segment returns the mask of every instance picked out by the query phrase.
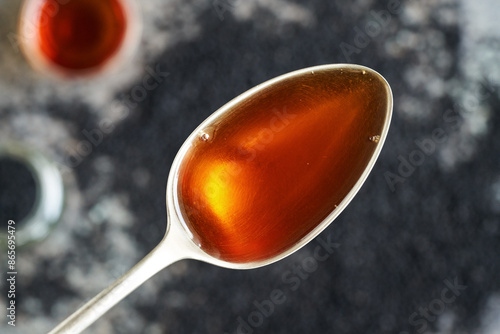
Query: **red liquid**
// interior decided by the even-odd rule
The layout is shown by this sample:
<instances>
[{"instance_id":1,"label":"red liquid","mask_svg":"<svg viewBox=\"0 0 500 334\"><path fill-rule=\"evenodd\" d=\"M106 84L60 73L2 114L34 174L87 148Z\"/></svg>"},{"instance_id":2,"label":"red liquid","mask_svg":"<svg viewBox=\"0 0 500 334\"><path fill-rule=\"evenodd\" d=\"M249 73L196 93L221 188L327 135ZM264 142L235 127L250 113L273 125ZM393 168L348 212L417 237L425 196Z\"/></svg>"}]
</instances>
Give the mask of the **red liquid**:
<instances>
[{"instance_id":1,"label":"red liquid","mask_svg":"<svg viewBox=\"0 0 500 334\"><path fill-rule=\"evenodd\" d=\"M62 5L55 0L43 1L38 24L39 46L45 57L55 64L71 70L83 70L97 67L103 64L116 52L123 42L126 29L126 22L124 9L118 0L76 0L60 1Z\"/></svg>"},{"instance_id":2,"label":"red liquid","mask_svg":"<svg viewBox=\"0 0 500 334\"><path fill-rule=\"evenodd\" d=\"M267 259L293 246L326 218L347 195L367 166L378 144L387 116L386 88L374 74L351 70L335 71L305 75L302 81L285 81L281 87L264 90L260 97L247 102L220 123L202 133L197 143L189 149L180 168L178 195L181 211L195 239L207 253L224 260L234 262L246 262Z\"/></svg>"}]
</instances>

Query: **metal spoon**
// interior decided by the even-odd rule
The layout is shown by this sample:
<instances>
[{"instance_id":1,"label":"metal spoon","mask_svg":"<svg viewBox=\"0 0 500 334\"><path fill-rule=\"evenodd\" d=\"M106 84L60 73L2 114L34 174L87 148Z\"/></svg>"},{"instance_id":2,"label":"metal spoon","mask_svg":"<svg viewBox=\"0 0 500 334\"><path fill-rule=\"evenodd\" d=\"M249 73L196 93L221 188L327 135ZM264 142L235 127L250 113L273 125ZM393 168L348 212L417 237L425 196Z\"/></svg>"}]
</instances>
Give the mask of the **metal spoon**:
<instances>
[{"instance_id":1,"label":"metal spoon","mask_svg":"<svg viewBox=\"0 0 500 334\"><path fill-rule=\"evenodd\" d=\"M78 333L82 331L145 281L170 264L183 259L193 259L232 269L249 269L271 264L295 252L314 238L331 223L350 202L362 185L370 172L381 150L389 129L392 112L392 92L386 80L378 73L364 66L344 64L311 67L289 73L270 80L247 91L221 108L202 123L185 142L174 160L167 183L166 198L168 217L167 231L160 244L127 273L69 317L50 333ZM212 145L233 140L244 133L249 126L257 126L251 115L266 106L287 107L291 128L284 130L278 126L276 117L270 119L276 125L269 131L259 131L269 135L266 140L259 137L246 139L243 145L255 145L258 149L245 157L248 163L258 162L258 154L266 154L281 142L286 142L288 136L292 137L312 120L315 127L308 129L322 134L323 122L312 119L311 114L305 118L292 112L301 108L310 112L315 108L328 117L330 108L343 126L335 128L336 121L328 129L328 138L335 138L335 157L328 157L328 144L324 148L325 155L320 157L317 164L321 165L322 158L331 158L340 176L336 179L324 172L319 176L325 180L325 184L337 184L335 180L340 179L338 187L326 188L320 194L327 199L321 209L329 211L305 220L308 226L294 225L292 235L285 239L267 243L265 248L250 247L259 236L272 238L273 234L265 235L267 226L273 226L274 221L266 222L266 226L256 226L252 229L248 229L252 222L241 221L242 217L238 212L231 212L229 216L239 220L233 223L217 210L209 220L204 212L198 212L198 216L189 210L191 206L205 199L201 198L190 202L183 197L190 187L185 188L186 173L200 157L200 152L196 151L200 144ZM210 236L203 235L202 230L215 219L216 223L222 221L231 231L242 225L251 236L232 240L243 248L234 251L223 248L229 242L211 243ZM298 200L284 210L275 206L274 199L263 209L281 222L280 214L286 212L291 217L302 214L310 205L302 205ZM317 194L316 187L304 176L298 199L307 199L307 193ZM284 235L292 230L282 224L288 224L288 218L276 226ZM230 169L234 179L243 179L246 174L238 169ZM270 166L260 166L258 172L264 177L272 171ZM217 195L206 203L217 205L223 200ZM312 168L314 161L305 165L299 168ZM226 177L218 187L229 184ZM220 231L214 234L217 238L224 238ZM285 185L293 193L296 186ZM281 173L280 180L286 180L286 173ZM192 221L194 216L204 222ZM283 117L281 125L288 123ZM376 133L364 134L372 129ZM266 200L254 203L267 204ZM308 154L298 150L298 155ZM224 150L216 155L225 155ZM287 165L281 167L286 170Z\"/></svg>"}]
</instances>

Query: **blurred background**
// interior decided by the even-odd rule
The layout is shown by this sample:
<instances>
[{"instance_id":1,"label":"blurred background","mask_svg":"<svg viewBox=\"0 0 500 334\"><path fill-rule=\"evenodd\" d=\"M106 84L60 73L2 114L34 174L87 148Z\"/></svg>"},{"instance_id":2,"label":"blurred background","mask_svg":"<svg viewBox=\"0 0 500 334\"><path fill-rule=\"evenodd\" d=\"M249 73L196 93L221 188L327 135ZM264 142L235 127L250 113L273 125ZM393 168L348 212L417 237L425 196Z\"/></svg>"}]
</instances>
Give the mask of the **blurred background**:
<instances>
[{"instance_id":1,"label":"blurred background","mask_svg":"<svg viewBox=\"0 0 500 334\"><path fill-rule=\"evenodd\" d=\"M0 0L0 144L15 142L36 150L56 165L65 185L65 204L61 219L44 240L17 249L16 327L7 325L7 251L1 253L0 333L45 333L138 262L161 240L166 228L165 189L169 168L179 147L200 122L232 98L263 81L299 68L330 63L357 63L373 68L389 81L394 93L394 113L391 129L380 158L364 186L346 210L318 238L336 243L335 252L308 272L301 270L319 243L315 241L288 258L270 266L248 271L229 270L193 261L182 261L159 273L90 327L87 333L409 333L500 334L500 124L500 19L500 2L493 0L346 1L238 0L151 0L140 3L143 26L141 41L133 59L111 75L77 82L55 80L31 68L20 51L16 35L20 5L18 0ZM0 178L1 225L6 231L8 218L20 221L34 201L34 184L22 176L23 169L2 163ZM267 313L258 309L276 288L284 292L285 300ZM143 80L155 72L156 87L145 89Z\"/></svg>"}]
</instances>

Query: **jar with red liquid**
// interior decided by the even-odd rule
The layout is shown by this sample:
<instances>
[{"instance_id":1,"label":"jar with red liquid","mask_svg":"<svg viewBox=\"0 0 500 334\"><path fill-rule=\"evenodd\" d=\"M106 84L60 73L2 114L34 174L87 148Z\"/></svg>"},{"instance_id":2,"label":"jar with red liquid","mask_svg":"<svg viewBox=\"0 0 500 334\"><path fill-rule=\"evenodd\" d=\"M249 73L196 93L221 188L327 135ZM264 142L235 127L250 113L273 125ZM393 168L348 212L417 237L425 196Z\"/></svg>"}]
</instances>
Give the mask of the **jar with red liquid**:
<instances>
[{"instance_id":1,"label":"jar with red liquid","mask_svg":"<svg viewBox=\"0 0 500 334\"><path fill-rule=\"evenodd\" d=\"M134 0L25 0L20 16L19 35L21 46L25 55L34 68L48 74L66 78L88 77L103 73L118 67L131 57L137 47L140 36L141 27L138 7Z\"/></svg>"}]
</instances>

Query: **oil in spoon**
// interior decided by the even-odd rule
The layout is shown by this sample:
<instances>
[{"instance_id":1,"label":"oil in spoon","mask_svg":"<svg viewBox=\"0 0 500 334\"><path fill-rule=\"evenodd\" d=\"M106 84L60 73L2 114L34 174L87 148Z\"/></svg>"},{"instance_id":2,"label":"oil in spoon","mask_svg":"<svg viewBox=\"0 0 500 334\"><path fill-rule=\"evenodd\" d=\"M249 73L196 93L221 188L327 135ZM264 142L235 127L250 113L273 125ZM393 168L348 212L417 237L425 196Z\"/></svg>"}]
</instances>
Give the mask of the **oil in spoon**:
<instances>
[{"instance_id":1,"label":"oil in spoon","mask_svg":"<svg viewBox=\"0 0 500 334\"><path fill-rule=\"evenodd\" d=\"M199 140L195 140L186 152L179 170L177 195L178 207L194 240L205 252L224 261L240 263L268 259L290 248L322 222L349 193L364 171L373 155L387 120L388 99L384 84L374 73L353 69L337 70L332 71L312 72L301 79L285 80L277 87L261 90L258 95L238 105L220 121L200 131Z\"/></svg>"}]
</instances>

